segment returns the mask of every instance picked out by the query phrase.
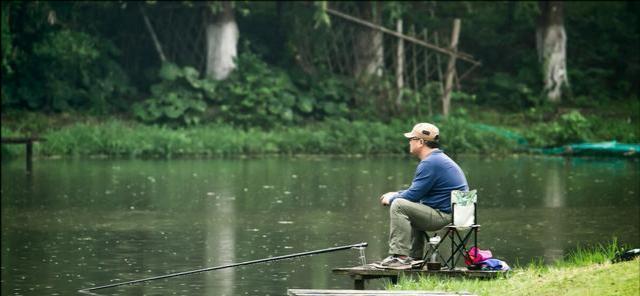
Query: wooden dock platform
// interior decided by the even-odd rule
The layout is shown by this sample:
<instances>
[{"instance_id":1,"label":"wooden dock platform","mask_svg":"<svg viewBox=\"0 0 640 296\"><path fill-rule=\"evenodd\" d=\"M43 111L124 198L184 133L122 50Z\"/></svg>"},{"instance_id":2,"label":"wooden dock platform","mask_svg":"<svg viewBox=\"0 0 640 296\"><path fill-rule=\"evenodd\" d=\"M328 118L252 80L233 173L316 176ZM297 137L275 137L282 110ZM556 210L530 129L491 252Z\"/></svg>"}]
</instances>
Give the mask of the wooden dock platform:
<instances>
[{"instance_id":1,"label":"wooden dock platform","mask_svg":"<svg viewBox=\"0 0 640 296\"><path fill-rule=\"evenodd\" d=\"M432 275L441 276L451 276L460 277L481 278L488 279L497 277L500 273L504 275L505 271L495 271L469 270L465 268L457 268L453 270L444 269L438 270L408 269L403 270L381 269L370 266L357 266L359 267L340 268L336 268L331 271L335 274L342 275L348 275L352 277L354 281L354 289L359 290L364 290L366 280L384 278L389 278L393 284L397 283L398 277L402 275L403 276L419 275L426 276Z\"/></svg>"},{"instance_id":2,"label":"wooden dock platform","mask_svg":"<svg viewBox=\"0 0 640 296\"><path fill-rule=\"evenodd\" d=\"M290 289L286 292L288 296L366 296L389 295L412 296L443 296L466 295L476 296L466 292L450 292L428 291L410 291L408 290L404 291L382 290L369 290L365 291L359 290L323 290L301 289Z\"/></svg>"}]
</instances>

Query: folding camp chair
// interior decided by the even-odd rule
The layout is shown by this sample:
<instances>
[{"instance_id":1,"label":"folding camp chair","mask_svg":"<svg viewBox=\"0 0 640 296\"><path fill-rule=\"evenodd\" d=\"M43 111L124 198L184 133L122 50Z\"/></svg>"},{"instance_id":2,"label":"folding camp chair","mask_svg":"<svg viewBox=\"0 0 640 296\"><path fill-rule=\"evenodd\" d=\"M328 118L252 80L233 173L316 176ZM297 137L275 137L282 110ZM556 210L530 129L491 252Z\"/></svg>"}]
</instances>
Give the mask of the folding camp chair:
<instances>
[{"instance_id":1,"label":"folding camp chair","mask_svg":"<svg viewBox=\"0 0 640 296\"><path fill-rule=\"evenodd\" d=\"M428 249L423 258L424 262L423 265L429 261L438 258L450 270L454 269L458 260L462 255L465 259L469 259L468 246L473 234L473 246L477 247L477 232L480 227L477 223L477 190L467 191L469 192L455 190L451 192L452 223L444 227L446 232L440 240L435 239L427 233L427 240L430 244ZM448 236L451 243L451 252L448 258L444 258L438 249Z\"/></svg>"}]
</instances>

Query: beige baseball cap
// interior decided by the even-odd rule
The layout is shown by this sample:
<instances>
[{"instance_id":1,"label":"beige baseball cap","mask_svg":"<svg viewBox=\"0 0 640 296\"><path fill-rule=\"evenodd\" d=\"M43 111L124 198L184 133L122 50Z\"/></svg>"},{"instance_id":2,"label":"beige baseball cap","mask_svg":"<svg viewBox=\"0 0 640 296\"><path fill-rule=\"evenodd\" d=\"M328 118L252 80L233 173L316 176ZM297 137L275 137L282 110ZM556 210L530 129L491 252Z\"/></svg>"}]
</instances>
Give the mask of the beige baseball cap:
<instances>
[{"instance_id":1,"label":"beige baseball cap","mask_svg":"<svg viewBox=\"0 0 640 296\"><path fill-rule=\"evenodd\" d=\"M428 141L437 141L439 138L439 129L435 125L428 123L418 123L413 127L412 131L404 134L405 137L410 138L416 137Z\"/></svg>"}]
</instances>

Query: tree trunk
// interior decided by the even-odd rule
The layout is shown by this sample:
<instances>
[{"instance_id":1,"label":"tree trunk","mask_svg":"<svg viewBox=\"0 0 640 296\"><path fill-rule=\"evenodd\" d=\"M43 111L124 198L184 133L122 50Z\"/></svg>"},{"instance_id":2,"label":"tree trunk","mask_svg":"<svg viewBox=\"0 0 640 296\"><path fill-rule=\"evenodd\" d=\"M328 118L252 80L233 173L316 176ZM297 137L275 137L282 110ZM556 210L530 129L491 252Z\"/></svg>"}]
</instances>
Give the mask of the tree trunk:
<instances>
[{"instance_id":1,"label":"tree trunk","mask_svg":"<svg viewBox=\"0 0 640 296\"><path fill-rule=\"evenodd\" d=\"M355 54L355 60L353 72L355 77L358 78L374 75L381 76L384 64L383 32L369 28L363 27L359 27L356 36L354 52ZM378 2L358 2L361 12L361 17L379 26L382 21L382 12L380 8L382 4Z\"/></svg>"},{"instance_id":2,"label":"tree trunk","mask_svg":"<svg viewBox=\"0 0 640 296\"><path fill-rule=\"evenodd\" d=\"M540 1L539 4L541 14L539 18L536 33L536 42L538 55L542 70L544 85L544 93L548 101L556 103L560 101L563 87L569 87L566 65L566 46L567 38L563 22L563 3L560 1Z\"/></svg>"},{"instance_id":3,"label":"tree trunk","mask_svg":"<svg viewBox=\"0 0 640 296\"><path fill-rule=\"evenodd\" d=\"M449 115L450 109L450 99L453 83L455 68L456 57L458 38L459 38L460 24L461 23L460 19L454 19L452 31L450 50L452 50L453 54L451 54L449 60L445 76L446 76L445 86L443 95L442 100L443 112L443 116L446 117Z\"/></svg>"},{"instance_id":4,"label":"tree trunk","mask_svg":"<svg viewBox=\"0 0 640 296\"><path fill-rule=\"evenodd\" d=\"M209 24L206 31L207 37L207 62L206 71L207 75L217 80L225 80L236 67L234 60L237 54L237 44L239 36L238 29L230 2L222 2L222 11L218 13L215 17L214 23Z\"/></svg>"}]
</instances>

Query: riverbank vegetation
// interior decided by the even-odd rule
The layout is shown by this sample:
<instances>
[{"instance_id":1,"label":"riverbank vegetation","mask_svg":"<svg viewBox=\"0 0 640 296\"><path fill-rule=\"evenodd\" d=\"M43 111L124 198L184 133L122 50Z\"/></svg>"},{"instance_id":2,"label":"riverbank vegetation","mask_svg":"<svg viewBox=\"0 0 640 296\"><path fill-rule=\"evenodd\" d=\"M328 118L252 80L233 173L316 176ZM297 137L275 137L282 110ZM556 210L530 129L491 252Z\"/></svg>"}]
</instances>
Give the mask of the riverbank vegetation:
<instances>
[{"instance_id":1,"label":"riverbank vegetation","mask_svg":"<svg viewBox=\"0 0 640 296\"><path fill-rule=\"evenodd\" d=\"M325 153L356 154L405 153L406 145L401 135L417 122L433 122L442 128L442 147L450 153L510 153L583 142L615 141L640 144L640 107L637 82L640 60L635 52L640 38L637 29L639 4L632 2L555 3L562 7L550 8L544 1L523 3L403 2L316 2L312 5L290 2L147 2L143 3L37 2L6 1L2 3L2 137L40 135L48 140L35 146L38 156L101 155L143 157L152 156ZM551 17L562 26L566 51L558 63L561 88L550 87L548 71L551 61L533 32L546 33L552 26L543 25ZM454 19L461 20L456 71L447 71L451 55L447 53ZM434 51L377 29L390 28L441 48ZM335 10L371 23L374 27L362 27L335 14ZM21 154L21 148L2 145L3 158ZM550 10L562 12L550 17Z\"/></svg>"},{"instance_id":2,"label":"riverbank vegetation","mask_svg":"<svg viewBox=\"0 0 640 296\"><path fill-rule=\"evenodd\" d=\"M160 125L150 125L124 118L110 118L65 114L53 116L25 112L5 117L1 132L4 137L38 135L48 140L35 145L36 153L44 157L57 156L114 156L137 157L215 156L270 154L303 154L307 153L328 154L400 154L406 152L406 142L401 133L411 128L418 119L392 120L388 122L337 119L329 121L319 121L296 126L280 126L267 129L259 126L240 128L222 123L211 123L188 127L172 127ZM526 152L528 148L549 145L559 145L569 142L616 140L634 142L639 141L634 127L626 124L621 120L607 120L596 117L587 118L574 110L550 122L539 121L526 124L526 114L498 117L491 117L484 112L482 116L453 116L447 119L438 116L432 121L440 126L442 135L442 148L451 153L502 154L520 152ZM22 147L2 145L3 157L11 157L23 153ZM604 123L595 126L590 120Z\"/></svg>"},{"instance_id":3,"label":"riverbank vegetation","mask_svg":"<svg viewBox=\"0 0 640 296\"><path fill-rule=\"evenodd\" d=\"M613 244L588 249L579 248L563 259L551 265L544 265L539 262L533 262L526 266L513 268L506 276L492 280L480 280L449 278L423 277L416 279L401 279L398 285L389 287L390 289L413 290L445 291L456 292L465 291L479 295L636 295L640 289L640 258L630 261L613 264L610 261L621 248Z\"/></svg>"}]
</instances>

